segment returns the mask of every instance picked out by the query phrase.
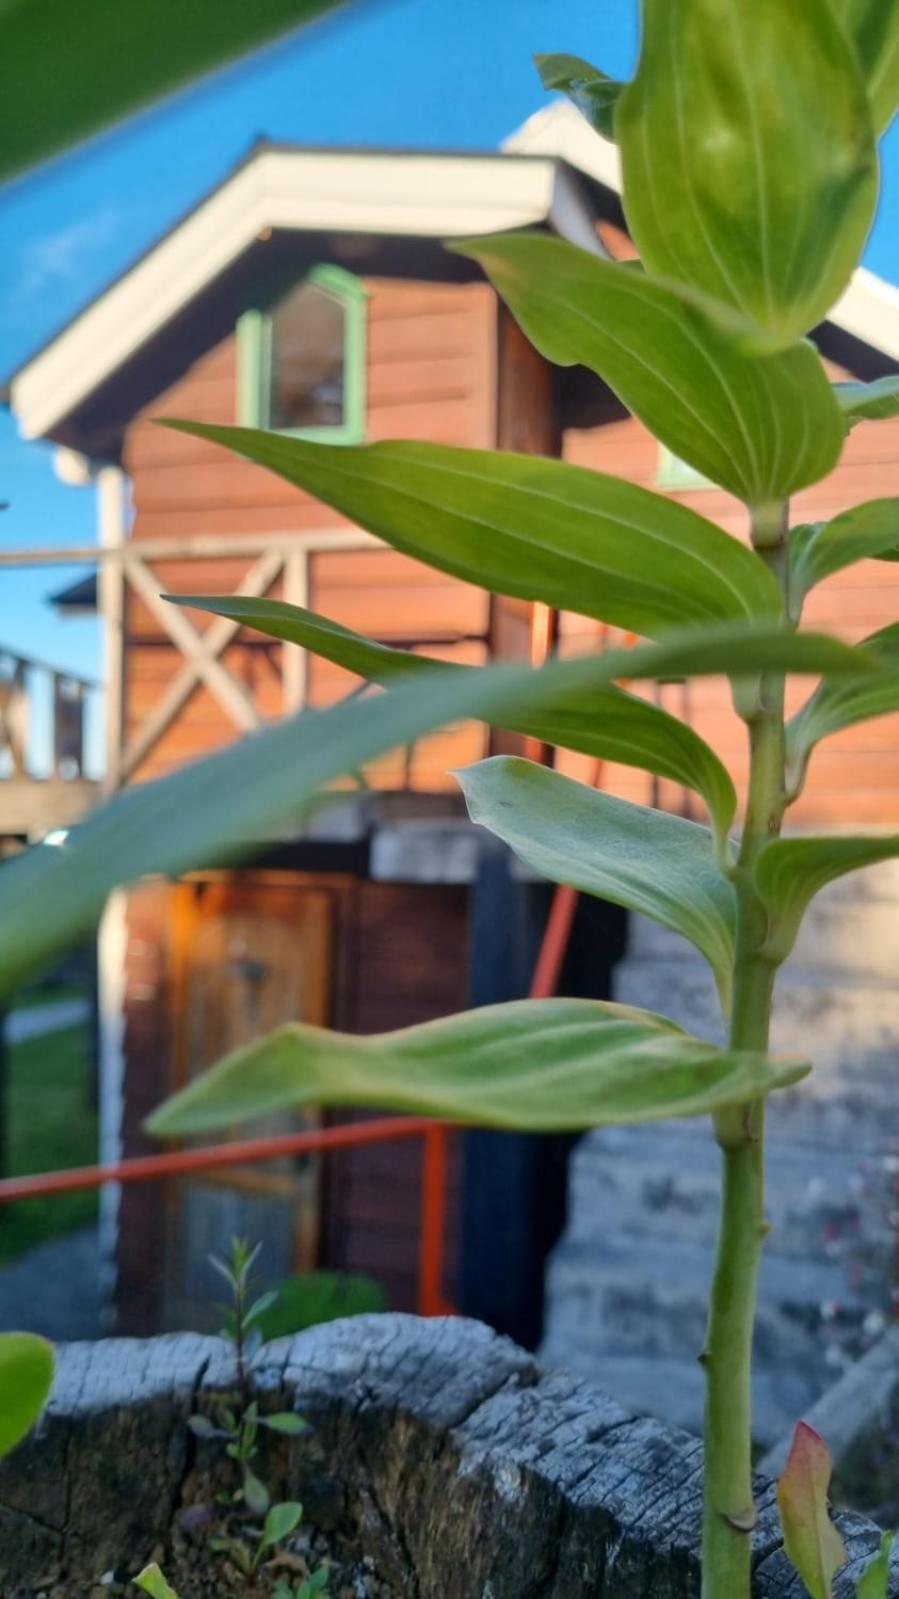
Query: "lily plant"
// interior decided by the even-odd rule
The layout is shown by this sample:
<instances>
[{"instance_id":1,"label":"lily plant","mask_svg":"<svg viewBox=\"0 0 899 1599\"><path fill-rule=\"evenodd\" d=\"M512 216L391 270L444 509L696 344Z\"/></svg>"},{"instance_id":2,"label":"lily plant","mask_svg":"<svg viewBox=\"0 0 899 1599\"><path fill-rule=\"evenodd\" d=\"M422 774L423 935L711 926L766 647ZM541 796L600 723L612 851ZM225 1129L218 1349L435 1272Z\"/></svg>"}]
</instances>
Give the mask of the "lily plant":
<instances>
[{"instance_id":1,"label":"lily plant","mask_svg":"<svg viewBox=\"0 0 899 1599\"><path fill-rule=\"evenodd\" d=\"M497 1005L381 1037L357 1038L293 1023L233 1054L158 1110L149 1125L161 1137L201 1133L292 1105L374 1105L500 1128L540 1132L706 1115L721 1152L721 1222L702 1359L706 1382L702 1599L748 1599L755 1517L751 1470L751 1350L759 1264L766 1234L764 1125L768 1096L801 1081L811 1063L772 1056L768 1034L775 983L812 897L833 878L899 853L899 836L780 836L818 743L844 727L899 709L899 625L856 645L802 628L805 599L822 580L862 559L899 560L899 500L864 503L824 524L795 525L790 498L832 472L856 423L899 413L899 380L833 385L809 336L847 287L865 244L879 192L877 142L899 99L899 8L894 0L644 0L642 49L634 79L621 84L576 57L541 57L545 82L564 91L620 154L625 215L640 266L536 232L453 243L486 273L534 346L551 362L588 367L672 453L744 503L746 539L735 538L690 508L621 479L554 460L414 443L338 446L242 428L173 422L273 470L403 552L489 590L581 614L646 641L542 667L461 667L392 650L298 607L256 598L177 598L314 651L386 689L279 725L163 781L125 794L72 832L63 849L41 848L5 867L0 878L0 969L9 983L74 934L117 882L225 856L302 809L331 780L447 721L473 716L569 750L631 765L688 787L706 807L707 825L623 801L518 757L490 758L458 774L471 814L542 875L645 915L690 941L712 968L729 1033L722 1048L640 1008L562 998ZM684 722L618 684L717 674L727 675L750 749L744 794L715 751ZM789 673L813 678L806 704L787 720L784 684Z\"/></svg>"}]
</instances>

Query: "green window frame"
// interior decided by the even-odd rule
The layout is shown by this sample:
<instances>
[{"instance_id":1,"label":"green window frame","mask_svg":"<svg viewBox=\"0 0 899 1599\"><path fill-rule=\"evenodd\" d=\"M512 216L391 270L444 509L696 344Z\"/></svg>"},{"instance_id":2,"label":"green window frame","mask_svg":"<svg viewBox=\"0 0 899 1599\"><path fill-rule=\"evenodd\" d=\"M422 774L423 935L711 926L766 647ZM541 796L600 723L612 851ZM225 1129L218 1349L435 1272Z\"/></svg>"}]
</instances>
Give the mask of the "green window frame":
<instances>
[{"instance_id":1,"label":"green window frame","mask_svg":"<svg viewBox=\"0 0 899 1599\"><path fill-rule=\"evenodd\" d=\"M686 490L713 489L717 486L706 476L690 465L665 446L660 444L658 450L657 482L659 487L669 490Z\"/></svg>"},{"instance_id":2,"label":"green window frame","mask_svg":"<svg viewBox=\"0 0 899 1599\"><path fill-rule=\"evenodd\" d=\"M344 444L363 442L365 435L366 393L367 293L361 281L351 273L333 265L317 265L292 287L308 284L315 285L341 302L344 313L344 373L343 377L344 417L342 423L299 429L280 429L286 435ZM240 425L268 429L271 424L270 412L273 347L273 303L267 307L253 306L240 316L237 325L238 380L237 411Z\"/></svg>"}]
</instances>

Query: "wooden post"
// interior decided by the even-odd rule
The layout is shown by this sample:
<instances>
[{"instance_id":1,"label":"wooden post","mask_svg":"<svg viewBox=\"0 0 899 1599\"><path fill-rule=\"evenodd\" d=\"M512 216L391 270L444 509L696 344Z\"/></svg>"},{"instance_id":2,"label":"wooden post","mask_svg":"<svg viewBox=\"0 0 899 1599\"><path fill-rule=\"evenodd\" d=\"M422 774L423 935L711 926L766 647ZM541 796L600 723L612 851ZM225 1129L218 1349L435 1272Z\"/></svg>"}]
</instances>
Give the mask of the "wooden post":
<instances>
[{"instance_id":1,"label":"wooden post","mask_svg":"<svg viewBox=\"0 0 899 1599\"><path fill-rule=\"evenodd\" d=\"M307 650L285 642L282 646L282 680L283 710L285 717L302 709L306 703L308 671ZM283 588L285 601L304 608L309 605L309 557L306 549L298 549L285 556Z\"/></svg>"},{"instance_id":2,"label":"wooden post","mask_svg":"<svg viewBox=\"0 0 899 1599\"><path fill-rule=\"evenodd\" d=\"M122 782L121 761L124 726L124 632L125 625L124 574L121 560L113 558L101 562L98 573L98 601L103 624L103 644L105 699L105 750L106 764L104 786L107 793L115 792ZM120 468L108 465L99 471L96 482L99 544L105 549L120 549L125 543L127 510L126 477Z\"/></svg>"}]
</instances>

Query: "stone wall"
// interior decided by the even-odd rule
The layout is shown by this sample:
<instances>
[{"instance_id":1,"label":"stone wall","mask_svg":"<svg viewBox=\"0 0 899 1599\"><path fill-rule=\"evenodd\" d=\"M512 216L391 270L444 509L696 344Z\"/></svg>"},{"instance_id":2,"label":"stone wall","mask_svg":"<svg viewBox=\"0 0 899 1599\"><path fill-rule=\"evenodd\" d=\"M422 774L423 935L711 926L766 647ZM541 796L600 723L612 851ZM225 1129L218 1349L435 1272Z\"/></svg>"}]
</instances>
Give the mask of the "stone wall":
<instances>
[{"instance_id":1,"label":"stone wall","mask_svg":"<svg viewBox=\"0 0 899 1599\"><path fill-rule=\"evenodd\" d=\"M814 1060L813 1077L770 1101L768 1207L772 1228L763 1268L757 1341L756 1417L759 1440L772 1445L883 1327L894 1279L897 1150L899 1139L899 862L833 883L815 899L791 961L778 976L772 1047ZM702 1379L695 1359L701 1347L718 1209L719 1158L706 1120L602 1131L585 1137L572 1159L568 1230L549 1267L544 1359L579 1370L667 1420L696 1429L701 1415ZM616 971L615 998L664 1012L701 1037L721 1038L722 1023L710 971L690 945L641 918L632 918L628 954Z\"/></svg>"},{"instance_id":2,"label":"stone wall","mask_svg":"<svg viewBox=\"0 0 899 1599\"><path fill-rule=\"evenodd\" d=\"M310 1518L350 1535L398 1596L434 1599L697 1599L701 1453L695 1440L652 1419L636 1418L599 1390L565 1373L541 1371L525 1352L476 1323L383 1315L334 1323L268 1347L257 1375L263 1408L297 1407L314 1425L310 1435L278 1444L279 1488L305 1501ZM230 1383L227 1349L219 1341L186 1334L145 1342L122 1340L61 1348L55 1393L40 1432L0 1467L0 1592L13 1599L53 1580L73 1599L106 1572L135 1570L167 1536L188 1473L203 1468L203 1450L186 1430L185 1419L204 1392ZM781 1554L771 1484L760 1482L755 1585L756 1599L800 1599L801 1590ZM836 1599L849 1599L857 1573L878 1543L877 1529L857 1516L840 1519L853 1564L836 1585ZM899 1564L890 1596L899 1599Z\"/></svg>"}]
</instances>

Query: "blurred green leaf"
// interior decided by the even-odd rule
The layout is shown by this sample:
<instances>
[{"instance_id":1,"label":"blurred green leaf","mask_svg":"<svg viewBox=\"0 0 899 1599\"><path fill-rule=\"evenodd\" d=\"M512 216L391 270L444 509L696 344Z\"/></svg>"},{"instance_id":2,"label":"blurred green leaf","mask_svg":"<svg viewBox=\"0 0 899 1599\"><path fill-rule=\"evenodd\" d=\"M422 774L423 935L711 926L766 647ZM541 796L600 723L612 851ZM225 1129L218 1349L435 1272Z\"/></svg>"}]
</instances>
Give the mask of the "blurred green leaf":
<instances>
[{"instance_id":1,"label":"blurred green leaf","mask_svg":"<svg viewBox=\"0 0 899 1599\"><path fill-rule=\"evenodd\" d=\"M880 134L886 129L899 105L899 3L895 0L829 0L833 9L853 43L866 81L875 133Z\"/></svg>"},{"instance_id":2,"label":"blurred green leaf","mask_svg":"<svg viewBox=\"0 0 899 1599\"><path fill-rule=\"evenodd\" d=\"M856 1591L856 1599L888 1599L888 1590L890 1571L890 1556L895 1535L889 1532L883 1532L879 1550L867 1566L858 1583Z\"/></svg>"},{"instance_id":3,"label":"blurred green leaf","mask_svg":"<svg viewBox=\"0 0 899 1599\"><path fill-rule=\"evenodd\" d=\"M577 56L563 53L535 55L535 63L545 89L559 91L567 96L595 130L607 139L614 140L614 121L615 109L624 85Z\"/></svg>"},{"instance_id":4,"label":"blurred green leaf","mask_svg":"<svg viewBox=\"0 0 899 1599\"><path fill-rule=\"evenodd\" d=\"M528 866L554 882L566 884L647 916L690 940L710 962L723 999L728 993L734 950L735 899L732 885L715 864L708 830L676 816L618 799L565 777L545 767L514 757L493 757L457 773L473 821L484 826L510 846Z\"/></svg>"},{"instance_id":5,"label":"blurred green leaf","mask_svg":"<svg viewBox=\"0 0 899 1599\"><path fill-rule=\"evenodd\" d=\"M458 718L475 717L497 724L590 687L604 686L627 674L631 678L772 670L866 674L876 670L876 661L836 640L811 634L796 635L780 628L743 626L670 636L664 643L550 664L538 672L522 666L490 666L462 675L441 670L392 687L389 692L286 720L158 781L132 787L72 829L60 845L43 843L0 865L0 994L14 992L26 975L63 948L99 914L111 889L152 872L172 875L246 854L276 831L301 824L320 788L377 756Z\"/></svg>"},{"instance_id":6,"label":"blurred green leaf","mask_svg":"<svg viewBox=\"0 0 899 1599\"><path fill-rule=\"evenodd\" d=\"M513 713L504 720L507 729L540 741L642 769L684 785L704 796L721 849L736 810L736 792L726 769L708 745L687 725L658 707L617 687L580 690L520 716ZM468 674L477 668L442 662L370 641L318 615L278 600L231 597L169 596L181 604L235 619L274 637L289 640L372 680L383 682L443 665L445 670Z\"/></svg>"},{"instance_id":7,"label":"blurred green leaf","mask_svg":"<svg viewBox=\"0 0 899 1599\"><path fill-rule=\"evenodd\" d=\"M0 1333L0 1457L6 1455L19 1444L39 1419L48 1398L54 1374L54 1360L52 1347L45 1339L26 1333Z\"/></svg>"},{"instance_id":8,"label":"blurred green leaf","mask_svg":"<svg viewBox=\"0 0 899 1599\"><path fill-rule=\"evenodd\" d=\"M794 945L804 913L813 896L830 882L853 871L899 855L899 834L854 836L839 835L783 838L768 843L757 857L754 872L758 892L769 914L769 933L765 952L778 961L785 959Z\"/></svg>"},{"instance_id":9,"label":"blurred green leaf","mask_svg":"<svg viewBox=\"0 0 899 1599\"><path fill-rule=\"evenodd\" d=\"M602 377L625 404L671 451L716 483L751 505L785 497L824 476L837 463L846 433L839 406L815 348L803 341L775 356L744 354L734 337L671 284L652 280L631 265L605 261L561 240L537 234L507 234L453 246L480 263L536 348L548 359L563 366L584 365Z\"/></svg>"},{"instance_id":10,"label":"blurred green leaf","mask_svg":"<svg viewBox=\"0 0 899 1599\"><path fill-rule=\"evenodd\" d=\"M863 559L899 560L899 498L886 498L857 505L826 523L808 525L794 530L791 536L791 586L800 600L816 584L833 574Z\"/></svg>"},{"instance_id":11,"label":"blurred green leaf","mask_svg":"<svg viewBox=\"0 0 899 1599\"><path fill-rule=\"evenodd\" d=\"M831 1475L831 1458L824 1442L816 1432L803 1421L796 1427L786 1468L777 1485L777 1497L784 1537L785 1550L813 1599L832 1599L834 1574L846 1563L846 1553L839 1534L829 1516L828 1493Z\"/></svg>"},{"instance_id":12,"label":"blurred green leaf","mask_svg":"<svg viewBox=\"0 0 899 1599\"><path fill-rule=\"evenodd\" d=\"M644 0L644 44L636 77L622 95L616 115L628 224L646 270L704 293L748 318L779 344L788 344L820 322L845 288L860 257L877 200L877 158L866 87L852 46L826 0L806 0L800 5L771 0Z\"/></svg>"},{"instance_id":13,"label":"blurred green leaf","mask_svg":"<svg viewBox=\"0 0 899 1599\"><path fill-rule=\"evenodd\" d=\"M864 419L883 420L899 415L899 375L891 374L869 383L857 382L838 383L833 386L835 396L849 428Z\"/></svg>"},{"instance_id":14,"label":"blurred green leaf","mask_svg":"<svg viewBox=\"0 0 899 1599\"><path fill-rule=\"evenodd\" d=\"M140 1574L134 1578L135 1585L150 1595L152 1599L178 1599L178 1595L167 1583L158 1565L154 1563L143 1569Z\"/></svg>"},{"instance_id":15,"label":"blurred green leaf","mask_svg":"<svg viewBox=\"0 0 899 1599\"><path fill-rule=\"evenodd\" d=\"M267 1311L260 1324L266 1340L292 1335L310 1327L348 1316L383 1312L387 1307L386 1295L379 1282L365 1274L321 1269L288 1278L278 1288L273 1306Z\"/></svg>"},{"instance_id":16,"label":"blurred green leaf","mask_svg":"<svg viewBox=\"0 0 899 1599\"><path fill-rule=\"evenodd\" d=\"M0 182L94 134L111 123L190 83L194 79L333 8L337 0L196 0L131 0L112 6L109 0L4 0L0 8L0 57L4 66L4 84L0 110Z\"/></svg>"},{"instance_id":17,"label":"blurred green leaf","mask_svg":"<svg viewBox=\"0 0 899 1599\"><path fill-rule=\"evenodd\" d=\"M303 1505L297 1502L282 1502L272 1506L266 1517L261 1540L261 1547L271 1547L288 1537L300 1523L303 1513Z\"/></svg>"},{"instance_id":18,"label":"blurred green leaf","mask_svg":"<svg viewBox=\"0 0 899 1599\"><path fill-rule=\"evenodd\" d=\"M787 775L789 792L793 796L800 791L811 754L816 746L823 738L855 724L899 711L899 624L892 624L864 641L864 645L879 652L885 664L882 673L863 679L826 678L789 722L786 728Z\"/></svg>"},{"instance_id":19,"label":"blurred green leaf","mask_svg":"<svg viewBox=\"0 0 899 1599\"><path fill-rule=\"evenodd\" d=\"M697 1115L722 1105L742 1102L797 1081L808 1070L803 1064L726 1051L689 1037L668 1019L628 1007L580 999L522 1000L483 1008L388 1034L363 1037L292 1023L234 1053L176 1095L150 1117L147 1129L158 1137L192 1135L296 1105L372 1106L519 1131L580 1130L596 1126Z\"/></svg>"},{"instance_id":20,"label":"blurred green leaf","mask_svg":"<svg viewBox=\"0 0 899 1599\"><path fill-rule=\"evenodd\" d=\"M407 554L495 592L543 602L650 636L694 623L774 617L779 606L775 581L755 554L695 512L623 480L550 459L520 454L479 451L419 443L383 443L366 446L327 445L266 431L195 423L172 423L181 430L214 441L278 473Z\"/></svg>"}]
</instances>

